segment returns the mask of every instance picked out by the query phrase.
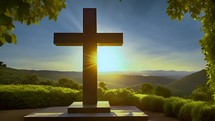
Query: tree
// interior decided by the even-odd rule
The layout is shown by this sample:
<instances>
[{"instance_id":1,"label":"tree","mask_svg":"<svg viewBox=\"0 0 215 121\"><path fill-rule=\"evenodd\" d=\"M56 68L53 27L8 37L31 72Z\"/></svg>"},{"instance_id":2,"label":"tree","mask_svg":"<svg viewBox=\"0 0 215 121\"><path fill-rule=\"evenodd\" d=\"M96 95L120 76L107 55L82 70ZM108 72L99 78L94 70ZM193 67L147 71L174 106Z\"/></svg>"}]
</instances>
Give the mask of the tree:
<instances>
[{"instance_id":1,"label":"tree","mask_svg":"<svg viewBox=\"0 0 215 121\"><path fill-rule=\"evenodd\" d=\"M0 67L7 67L7 65L0 61Z\"/></svg>"},{"instance_id":2,"label":"tree","mask_svg":"<svg viewBox=\"0 0 215 121\"><path fill-rule=\"evenodd\" d=\"M215 1L213 0L167 0L167 1L169 5L166 11L167 14L173 19L178 19L179 21L183 18L184 14L188 13L188 11L190 15L194 20L198 20L201 21L202 25L202 30L204 31L204 35L202 39L199 42L202 48L202 52L203 52L205 56L205 60L207 61L207 67L206 67L208 79L208 84L210 84L210 88L212 88L215 92L215 53L214 55L215 49L215 5Z\"/></svg>"},{"instance_id":3,"label":"tree","mask_svg":"<svg viewBox=\"0 0 215 121\"><path fill-rule=\"evenodd\" d=\"M160 85L156 86L154 94L160 96L162 96L166 98L172 96L172 94L170 90L162 86L158 86Z\"/></svg>"},{"instance_id":4,"label":"tree","mask_svg":"<svg viewBox=\"0 0 215 121\"><path fill-rule=\"evenodd\" d=\"M49 19L49 20L53 19L56 21L60 11L61 11L61 9L66 7L65 0L0 0L0 46L2 46L5 42L12 43L16 43L16 37L12 32L15 27L14 23L15 21L27 24L28 25L35 23L37 23L42 20L42 18L46 17L46 15Z\"/></svg>"},{"instance_id":5,"label":"tree","mask_svg":"<svg viewBox=\"0 0 215 121\"><path fill-rule=\"evenodd\" d=\"M63 79L58 80L58 86L65 87L73 89L78 89L76 90L80 89L80 84L73 80L70 80L66 78L61 78Z\"/></svg>"},{"instance_id":6,"label":"tree","mask_svg":"<svg viewBox=\"0 0 215 121\"><path fill-rule=\"evenodd\" d=\"M32 75L30 76L26 76L26 77L22 82L22 84L32 84L36 85L40 84L40 80L38 79L37 75Z\"/></svg>"},{"instance_id":7,"label":"tree","mask_svg":"<svg viewBox=\"0 0 215 121\"><path fill-rule=\"evenodd\" d=\"M108 89L105 82L100 82L99 85L99 87L105 90L107 90Z\"/></svg>"},{"instance_id":8,"label":"tree","mask_svg":"<svg viewBox=\"0 0 215 121\"><path fill-rule=\"evenodd\" d=\"M213 93L212 93L211 89L209 89L208 85L203 84L203 85L200 86L192 91L191 97L193 100L202 101L210 101L214 98L212 98Z\"/></svg>"},{"instance_id":9,"label":"tree","mask_svg":"<svg viewBox=\"0 0 215 121\"><path fill-rule=\"evenodd\" d=\"M142 84L141 88L139 90L140 93L145 94L153 94L154 92L154 88L151 84L147 83L143 84Z\"/></svg>"}]
</instances>

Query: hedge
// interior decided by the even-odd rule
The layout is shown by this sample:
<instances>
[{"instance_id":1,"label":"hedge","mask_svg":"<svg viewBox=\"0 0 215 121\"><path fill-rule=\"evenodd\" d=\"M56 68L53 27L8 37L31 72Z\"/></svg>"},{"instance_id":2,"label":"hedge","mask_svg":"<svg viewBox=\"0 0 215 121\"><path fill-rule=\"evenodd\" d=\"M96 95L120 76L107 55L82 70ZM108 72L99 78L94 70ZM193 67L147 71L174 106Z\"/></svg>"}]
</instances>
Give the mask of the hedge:
<instances>
[{"instance_id":1,"label":"hedge","mask_svg":"<svg viewBox=\"0 0 215 121\"><path fill-rule=\"evenodd\" d=\"M105 91L100 91L102 97L99 97L100 100L106 100L110 102L110 105L136 105L139 109L144 110L159 112L164 112L168 116L178 117L182 121L215 121L215 102L195 101L188 99L179 98L179 97L164 98L160 96L141 94L135 94L135 92L129 89L124 88L122 89L113 89ZM31 108L35 108L53 106L66 106L70 105L73 101L77 100L81 100L81 96L82 92L77 90L73 90L68 88L54 87L50 86L28 85L0 85L0 109L8 109Z\"/></svg>"},{"instance_id":2,"label":"hedge","mask_svg":"<svg viewBox=\"0 0 215 121\"><path fill-rule=\"evenodd\" d=\"M53 106L63 106L71 104L73 101L78 99L78 94L79 96L80 91L74 90L68 88L54 87L50 86L34 85L0 85L0 109L14 109L31 108L35 108Z\"/></svg>"}]
</instances>

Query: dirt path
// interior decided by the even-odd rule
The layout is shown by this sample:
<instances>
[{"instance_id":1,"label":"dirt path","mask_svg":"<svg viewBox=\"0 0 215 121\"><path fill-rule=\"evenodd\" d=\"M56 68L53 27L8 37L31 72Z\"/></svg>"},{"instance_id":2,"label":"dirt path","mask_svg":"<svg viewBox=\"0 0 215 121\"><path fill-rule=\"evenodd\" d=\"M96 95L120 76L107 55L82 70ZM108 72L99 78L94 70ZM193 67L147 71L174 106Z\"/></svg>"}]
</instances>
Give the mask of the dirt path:
<instances>
[{"instance_id":1,"label":"dirt path","mask_svg":"<svg viewBox=\"0 0 215 121\"><path fill-rule=\"evenodd\" d=\"M14 110L0 110L0 121L23 121L23 118L24 116L36 111L41 110L41 108L39 109L30 109ZM160 113L145 111L145 113L149 115L149 121L179 121L178 119L170 117L166 117L164 113Z\"/></svg>"}]
</instances>

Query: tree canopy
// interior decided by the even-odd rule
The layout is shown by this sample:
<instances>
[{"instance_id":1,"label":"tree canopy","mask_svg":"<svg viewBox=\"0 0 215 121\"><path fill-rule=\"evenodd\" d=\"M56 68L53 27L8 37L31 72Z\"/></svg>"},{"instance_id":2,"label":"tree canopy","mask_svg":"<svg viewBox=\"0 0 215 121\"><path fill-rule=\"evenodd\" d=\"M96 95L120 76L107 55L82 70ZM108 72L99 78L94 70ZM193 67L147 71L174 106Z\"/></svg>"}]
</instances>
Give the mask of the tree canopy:
<instances>
[{"instance_id":1,"label":"tree canopy","mask_svg":"<svg viewBox=\"0 0 215 121\"><path fill-rule=\"evenodd\" d=\"M154 93L154 89L153 85L152 85L149 83L144 83L146 84L142 84L141 88L139 90L140 93L143 94L153 94Z\"/></svg>"},{"instance_id":2,"label":"tree canopy","mask_svg":"<svg viewBox=\"0 0 215 121\"><path fill-rule=\"evenodd\" d=\"M202 52L203 52L205 56L205 60L207 61L207 65L206 67L208 79L208 84L210 84L210 87L214 89L215 89L215 53L214 55L215 49L215 1L213 0L167 0L167 1L169 5L167 9L166 8L166 13L173 19L177 19L180 21L184 16L184 15L188 13L194 20L198 20L201 21L202 25L202 28L200 28L204 31L204 35L203 37L199 42L202 48Z\"/></svg>"},{"instance_id":3,"label":"tree canopy","mask_svg":"<svg viewBox=\"0 0 215 121\"><path fill-rule=\"evenodd\" d=\"M15 27L14 23L15 21L29 25L35 23L39 23L44 17L48 17L51 21L52 19L56 21L60 11L63 10L61 9L66 7L66 5L65 0L0 0L0 46L7 42L10 43L16 43L16 35L12 33L12 32Z\"/></svg>"}]
</instances>

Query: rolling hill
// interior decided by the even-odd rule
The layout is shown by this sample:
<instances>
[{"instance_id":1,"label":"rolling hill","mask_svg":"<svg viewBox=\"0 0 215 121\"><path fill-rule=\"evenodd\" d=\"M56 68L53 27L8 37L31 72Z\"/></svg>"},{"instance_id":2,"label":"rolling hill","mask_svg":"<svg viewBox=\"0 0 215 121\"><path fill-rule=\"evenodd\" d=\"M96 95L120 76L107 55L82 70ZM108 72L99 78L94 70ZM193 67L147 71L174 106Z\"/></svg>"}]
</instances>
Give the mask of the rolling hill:
<instances>
[{"instance_id":1,"label":"rolling hill","mask_svg":"<svg viewBox=\"0 0 215 121\"><path fill-rule=\"evenodd\" d=\"M189 94L193 91L192 90L201 85L206 83L207 78L206 77L206 71L204 70L200 70L202 71L196 72L180 79L167 85L168 88L172 90L172 91L176 93L179 92L185 94Z\"/></svg>"},{"instance_id":2,"label":"rolling hill","mask_svg":"<svg viewBox=\"0 0 215 121\"><path fill-rule=\"evenodd\" d=\"M154 74L159 73L164 73L168 77L162 76L145 76L141 75L141 71L139 75L132 73L102 73L98 75L98 81L102 81L106 83L109 89L110 88L123 88L127 87L136 90L144 83L150 83L154 85L161 85L165 86L170 89L171 89L174 94L180 93L180 95L189 94L193 91L192 90L206 82L206 72L207 71L203 70L202 71L196 72L180 79L170 78L171 77L170 73L175 73L172 75L176 75L176 71L173 72L157 71L154 72L150 71L151 75L153 72ZM9 84L14 82L18 82L24 78L29 75L37 75L39 79L44 81L47 80L51 80L56 81L64 77L67 78L72 79L80 83L82 83L82 72L57 71L41 70L23 70L10 68L0 67L0 83L3 84ZM178 74L180 75L183 74L187 74L187 72L182 72Z\"/></svg>"},{"instance_id":3,"label":"rolling hill","mask_svg":"<svg viewBox=\"0 0 215 121\"><path fill-rule=\"evenodd\" d=\"M3 83L8 84L14 81L18 81L24 78L25 76L30 75L37 75L40 80L51 80L56 81L63 77L67 78L72 79L80 83L82 83L82 73L80 72L74 72L62 71L58 71L40 70L42 71L36 70L23 70L8 68L0 68L0 83L5 82ZM166 85L176 80L171 78L159 76L148 76L123 74L109 73L103 73L98 75L98 81L102 81L106 83L109 88L118 88L129 87L135 85L139 85L145 83L149 83L162 85Z\"/></svg>"}]
</instances>

